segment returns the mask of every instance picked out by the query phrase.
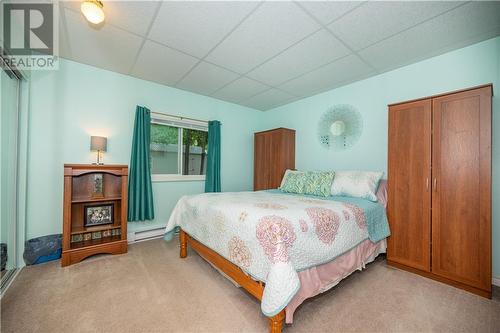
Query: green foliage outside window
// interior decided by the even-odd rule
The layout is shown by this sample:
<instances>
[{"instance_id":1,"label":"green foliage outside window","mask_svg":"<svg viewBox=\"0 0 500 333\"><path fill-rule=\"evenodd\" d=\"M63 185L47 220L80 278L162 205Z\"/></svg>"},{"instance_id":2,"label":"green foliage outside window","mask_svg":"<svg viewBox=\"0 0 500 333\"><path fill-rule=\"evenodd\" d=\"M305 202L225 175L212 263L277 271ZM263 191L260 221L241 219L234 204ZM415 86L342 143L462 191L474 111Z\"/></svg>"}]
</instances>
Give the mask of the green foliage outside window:
<instances>
[{"instance_id":1,"label":"green foliage outside window","mask_svg":"<svg viewBox=\"0 0 500 333\"><path fill-rule=\"evenodd\" d=\"M168 144L178 144L178 128L174 127L156 124L151 124L151 143Z\"/></svg>"},{"instance_id":2,"label":"green foliage outside window","mask_svg":"<svg viewBox=\"0 0 500 333\"><path fill-rule=\"evenodd\" d=\"M208 133L205 131L183 128L182 131L182 144L183 148L182 152L183 164L183 170L181 170L181 174L185 175L192 174L205 174L205 162L208 146ZM151 144L178 145L179 133L180 128L171 126L151 123ZM190 164L191 147L197 147L201 148L201 160L199 168L194 169ZM153 162L153 166L155 166L154 160Z\"/></svg>"}]
</instances>

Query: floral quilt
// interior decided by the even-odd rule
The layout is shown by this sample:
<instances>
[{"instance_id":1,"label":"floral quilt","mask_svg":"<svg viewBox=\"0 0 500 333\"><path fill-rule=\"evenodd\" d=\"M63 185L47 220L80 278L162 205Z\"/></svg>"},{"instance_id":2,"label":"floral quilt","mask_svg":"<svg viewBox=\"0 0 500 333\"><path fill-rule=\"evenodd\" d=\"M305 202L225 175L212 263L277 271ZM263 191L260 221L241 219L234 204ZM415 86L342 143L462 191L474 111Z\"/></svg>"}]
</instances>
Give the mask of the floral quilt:
<instances>
[{"instance_id":1,"label":"floral quilt","mask_svg":"<svg viewBox=\"0 0 500 333\"><path fill-rule=\"evenodd\" d=\"M322 198L310 196L289 194L274 190L275 191L208 193L182 197L174 208L165 230L170 233L178 225L191 236L232 262L255 279L266 283L261 304L262 312L267 316L274 316L284 308L300 288L300 283L297 272L315 266L326 263L343 254L368 238L376 242L388 236L389 230L385 210L382 206L367 200L342 197L334 197Z\"/></svg>"}]
</instances>

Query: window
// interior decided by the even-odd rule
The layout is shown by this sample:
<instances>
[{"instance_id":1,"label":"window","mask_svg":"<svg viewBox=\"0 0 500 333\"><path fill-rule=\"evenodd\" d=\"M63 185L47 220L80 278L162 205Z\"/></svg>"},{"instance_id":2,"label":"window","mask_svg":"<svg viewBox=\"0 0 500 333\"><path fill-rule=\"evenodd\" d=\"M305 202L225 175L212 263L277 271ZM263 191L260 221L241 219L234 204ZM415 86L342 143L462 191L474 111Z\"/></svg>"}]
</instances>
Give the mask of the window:
<instances>
[{"instance_id":1,"label":"window","mask_svg":"<svg viewBox=\"0 0 500 333\"><path fill-rule=\"evenodd\" d=\"M151 131L151 144L150 148L152 177L154 181L181 180L204 180L206 172L208 137L208 130L206 122L191 120L164 115L155 114L152 118Z\"/></svg>"}]
</instances>

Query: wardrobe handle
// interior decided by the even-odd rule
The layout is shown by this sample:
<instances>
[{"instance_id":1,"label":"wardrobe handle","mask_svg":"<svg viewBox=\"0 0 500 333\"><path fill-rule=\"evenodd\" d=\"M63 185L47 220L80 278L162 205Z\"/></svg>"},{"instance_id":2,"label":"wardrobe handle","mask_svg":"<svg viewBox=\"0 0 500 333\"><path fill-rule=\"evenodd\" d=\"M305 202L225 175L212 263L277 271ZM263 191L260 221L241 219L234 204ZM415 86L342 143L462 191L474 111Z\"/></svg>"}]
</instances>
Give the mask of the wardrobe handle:
<instances>
[{"instance_id":1,"label":"wardrobe handle","mask_svg":"<svg viewBox=\"0 0 500 333\"><path fill-rule=\"evenodd\" d=\"M429 179L427 176L426 181L426 190L428 193L429 189Z\"/></svg>"},{"instance_id":2,"label":"wardrobe handle","mask_svg":"<svg viewBox=\"0 0 500 333\"><path fill-rule=\"evenodd\" d=\"M433 184L433 188L435 192L437 189L437 178L434 178Z\"/></svg>"}]
</instances>

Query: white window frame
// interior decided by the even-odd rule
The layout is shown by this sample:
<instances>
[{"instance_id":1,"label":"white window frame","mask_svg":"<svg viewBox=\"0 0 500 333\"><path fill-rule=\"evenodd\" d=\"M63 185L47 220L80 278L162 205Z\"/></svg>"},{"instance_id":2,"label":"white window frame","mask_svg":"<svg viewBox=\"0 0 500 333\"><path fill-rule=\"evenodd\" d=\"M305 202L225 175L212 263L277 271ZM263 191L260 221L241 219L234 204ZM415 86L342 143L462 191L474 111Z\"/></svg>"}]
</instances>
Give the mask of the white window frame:
<instances>
[{"instance_id":1,"label":"white window frame","mask_svg":"<svg viewBox=\"0 0 500 333\"><path fill-rule=\"evenodd\" d=\"M151 112L151 124L156 124L170 126L179 128L178 135L179 135L178 140L178 166L179 174L151 174L151 180L154 182L185 181L205 181L206 175L182 175L183 165L182 151L183 147L183 129L194 129L208 132L208 122L204 121L180 117L159 113Z\"/></svg>"}]
</instances>

